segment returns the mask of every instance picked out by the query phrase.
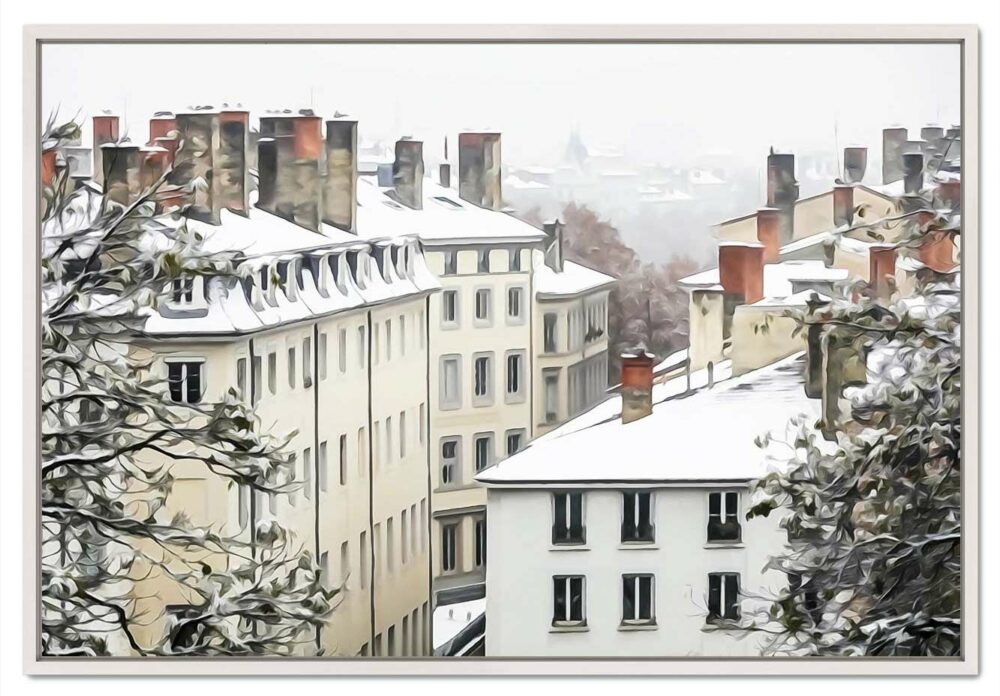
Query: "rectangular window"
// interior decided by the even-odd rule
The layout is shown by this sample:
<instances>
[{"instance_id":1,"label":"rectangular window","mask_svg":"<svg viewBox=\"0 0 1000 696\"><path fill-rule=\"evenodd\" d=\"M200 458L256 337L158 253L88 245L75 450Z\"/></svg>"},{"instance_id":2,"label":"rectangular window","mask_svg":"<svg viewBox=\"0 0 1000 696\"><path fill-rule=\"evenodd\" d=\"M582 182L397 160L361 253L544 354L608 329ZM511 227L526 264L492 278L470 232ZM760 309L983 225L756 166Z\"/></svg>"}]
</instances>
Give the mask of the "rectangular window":
<instances>
[{"instance_id":1,"label":"rectangular window","mask_svg":"<svg viewBox=\"0 0 1000 696\"><path fill-rule=\"evenodd\" d=\"M327 490L328 468L328 451L327 442L324 441L319 444L317 467L317 477L320 490L324 492Z\"/></svg>"},{"instance_id":2,"label":"rectangular window","mask_svg":"<svg viewBox=\"0 0 1000 696\"><path fill-rule=\"evenodd\" d=\"M491 321L491 307L492 299L490 289L482 288L475 291L475 319L481 323L487 323Z\"/></svg>"},{"instance_id":3,"label":"rectangular window","mask_svg":"<svg viewBox=\"0 0 1000 696\"><path fill-rule=\"evenodd\" d=\"M389 573L394 572L395 560L395 541L394 518L389 517L386 526L386 568Z\"/></svg>"},{"instance_id":4,"label":"rectangular window","mask_svg":"<svg viewBox=\"0 0 1000 696\"><path fill-rule=\"evenodd\" d=\"M357 469L359 479L364 479L366 475L368 463L366 459L367 444L365 427L358 428L357 439Z\"/></svg>"},{"instance_id":5,"label":"rectangular window","mask_svg":"<svg viewBox=\"0 0 1000 696\"><path fill-rule=\"evenodd\" d=\"M252 360L251 384L252 390L252 404L258 403L261 397L262 389L262 359L260 355L253 355Z\"/></svg>"},{"instance_id":6,"label":"rectangular window","mask_svg":"<svg viewBox=\"0 0 1000 696\"><path fill-rule=\"evenodd\" d=\"M622 496L623 504L623 513L621 529L621 541L625 543L654 542L654 527L651 514L652 493L648 492L623 492Z\"/></svg>"},{"instance_id":7,"label":"rectangular window","mask_svg":"<svg viewBox=\"0 0 1000 696\"><path fill-rule=\"evenodd\" d=\"M381 440L381 422L376 420L373 424L372 441L372 470L376 469L380 467L382 463L382 458L381 449L382 445Z\"/></svg>"},{"instance_id":8,"label":"rectangular window","mask_svg":"<svg viewBox=\"0 0 1000 696\"><path fill-rule=\"evenodd\" d=\"M428 521L427 514L427 499L425 498L420 501L420 548L421 552L426 552L427 548Z\"/></svg>"},{"instance_id":9,"label":"rectangular window","mask_svg":"<svg viewBox=\"0 0 1000 696\"><path fill-rule=\"evenodd\" d=\"M399 315L399 332L400 354L401 356L405 355L406 349L406 317L403 315Z\"/></svg>"},{"instance_id":10,"label":"rectangular window","mask_svg":"<svg viewBox=\"0 0 1000 696\"><path fill-rule=\"evenodd\" d=\"M565 545L584 544L586 540L586 531L583 519L583 493L554 493L553 498L553 510L552 543L558 545Z\"/></svg>"},{"instance_id":11,"label":"rectangular window","mask_svg":"<svg viewBox=\"0 0 1000 696\"><path fill-rule=\"evenodd\" d=\"M710 573L708 577L709 583L708 612L708 622L739 619L739 573Z\"/></svg>"},{"instance_id":12,"label":"rectangular window","mask_svg":"<svg viewBox=\"0 0 1000 696\"><path fill-rule=\"evenodd\" d=\"M357 330L358 358L359 367L364 369L366 362L366 344L365 335L366 331L364 326L359 326Z\"/></svg>"},{"instance_id":13,"label":"rectangular window","mask_svg":"<svg viewBox=\"0 0 1000 696\"><path fill-rule=\"evenodd\" d=\"M399 456L401 461L406 455L406 414L404 410L399 413Z\"/></svg>"},{"instance_id":14,"label":"rectangular window","mask_svg":"<svg viewBox=\"0 0 1000 696\"><path fill-rule=\"evenodd\" d=\"M171 398L173 402L193 404L200 402L203 394L202 379L202 362L198 361L167 363L168 371L168 384Z\"/></svg>"},{"instance_id":15,"label":"rectangular window","mask_svg":"<svg viewBox=\"0 0 1000 696\"><path fill-rule=\"evenodd\" d=\"M385 357L386 361L390 361L392 358L392 327L391 320L385 320Z\"/></svg>"},{"instance_id":16,"label":"rectangular window","mask_svg":"<svg viewBox=\"0 0 1000 696\"><path fill-rule=\"evenodd\" d=\"M556 352L557 338L557 321L558 315L555 313L546 313L543 317L543 338L544 350L547 354Z\"/></svg>"},{"instance_id":17,"label":"rectangular window","mask_svg":"<svg viewBox=\"0 0 1000 696\"><path fill-rule=\"evenodd\" d=\"M290 453L289 465L294 477L298 478L299 471L297 453ZM294 505L297 499L298 494L298 490L292 490L289 495L290 503Z\"/></svg>"},{"instance_id":18,"label":"rectangular window","mask_svg":"<svg viewBox=\"0 0 1000 696\"><path fill-rule=\"evenodd\" d=\"M586 624L585 615L584 586L584 576L553 576L554 597L552 626L581 626Z\"/></svg>"},{"instance_id":19,"label":"rectangular window","mask_svg":"<svg viewBox=\"0 0 1000 696\"><path fill-rule=\"evenodd\" d=\"M349 541L345 541L341 543L340 554L340 570L341 574L340 578L343 585L346 587L349 578L351 574L350 561Z\"/></svg>"},{"instance_id":20,"label":"rectangular window","mask_svg":"<svg viewBox=\"0 0 1000 696\"><path fill-rule=\"evenodd\" d=\"M240 395L244 397L246 393L247 367L247 358L238 358L237 363L237 388Z\"/></svg>"},{"instance_id":21,"label":"rectangular window","mask_svg":"<svg viewBox=\"0 0 1000 696\"><path fill-rule=\"evenodd\" d=\"M270 352L267 357L268 371L268 390L272 395L276 394L277 386L277 356L275 352Z\"/></svg>"},{"instance_id":22,"label":"rectangular window","mask_svg":"<svg viewBox=\"0 0 1000 696\"><path fill-rule=\"evenodd\" d=\"M477 269L479 273L490 273L490 252L487 248L486 250L478 250Z\"/></svg>"},{"instance_id":23,"label":"rectangular window","mask_svg":"<svg viewBox=\"0 0 1000 696\"><path fill-rule=\"evenodd\" d=\"M711 492L709 496L709 517L707 531L707 538L709 542L738 542L741 538L741 527L738 514L739 510L739 492Z\"/></svg>"},{"instance_id":24,"label":"rectangular window","mask_svg":"<svg viewBox=\"0 0 1000 696\"><path fill-rule=\"evenodd\" d=\"M446 290L442 292L442 322L448 324L457 324L458 320L458 291L454 290Z\"/></svg>"},{"instance_id":25,"label":"rectangular window","mask_svg":"<svg viewBox=\"0 0 1000 696\"><path fill-rule=\"evenodd\" d=\"M381 577L383 573L382 564L382 546L381 523L376 523L373 529L373 556L374 560L373 567L373 577Z\"/></svg>"},{"instance_id":26,"label":"rectangular window","mask_svg":"<svg viewBox=\"0 0 1000 696\"><path fill-rule=\"evenodd\" d=\"M246 485L239 484L237 487L237 511L238 523L240 530L245 530L250 518L249 502L251 493L251 489Z\"/></svg>"},{"instance_id":27,"label":"rectangular window","mask_svg":"<svg viewBox=\"0 0 1000 696\"><path fill-rule=\"evenodd\" d=\"M476 435L474 439L475 465L475 469L478 473L487 467L492 463L493 453L493 435L490 433L482 433Z\"/></svg>"},{"instance_id":28,"label":"rectangular window","mask_svg":"<svg viewBox=\"0 0 1000 696\"><path fill-rule=\"evenodd\" d=\"M366 589L368 585L369 569L369 563L371 551L368 545L367 531L362 531L359 540L359 565L360 573L359 584L362 589Z\"/></svg>"},{"instance_id":29,"label":"rectangular window","mask_svg":"<svg viewBox=\"0 0 1000 696\"><path fill-rule=\"evenodd\" d=\"M506 432L506 455L510 456L519 451L522 447L524 442L525 432L519 429L520 430L511 430Z\"/></svg>"},{"instance_id":30,"label":"rectangular window","mask_svg":"<svg viewBox=\"0 0 1000 696\"><path fill-rule=\"evenodd\" d=\"M328 355L327 344L327 333L320 333L318 336L318 351L317 358L318 362L319 380L325 380L327 376L327 359Z\"/></svg>"},{"instance_id":31,"label":"rectangular window","mask_svg":"<svg viewBox=\"0 0 1000 696\"><path fill-rule=\"evenodd\" d=\"M477 519L475 522L475 563L476 567L481 567L485 565L486 561L486 519Z\"/></svg>"},{"instance_id":32,"label":"rectangular window","mask_svg":"<svg viewBox=\"0 0 1000 696\"><path fill-rule=\"evenodd\" d=\"M312 385L312 352L311 337L306 337L303 341L302 359L303 375L303 387L309 389Z\"/></svg>"},{"instance_id":33,"label":"rectangular window","mask_svg":"<svg viewBox=\"0 0 1000 696\"><path fill-rule=\"evenodd\" d=\"M383 452L383 458L382 466L388 466L392 463L393 439L393 434L392 417L388 416L385 421L385 446Z\"/></svg>"},{"instance_id":34,"label":"rectangular window","mask_svg":"<svg viewBox=\"0 0 1000 696\"><path fill-rule=\"evenodd\" d=\"M372 326L371 347L373 352L372 361L373 365L379 364L381 347L380 340L380 324L375 322Z\"/></svg>"},{"instance_id":35,"label":"rectangular window","mask_svg":"<svg viewBox=\"0 0 1000 696\"><path fill-rule=\"evenodd\" d=\"M401 564L404 565L408 562L409 550L409 546L408 535L410 530L409 525L408 511L404 508L400 514L400 542Z\"/></svg>"},{"instance_id":36,"label":"rectangular window","mask_svg":"<svg viewBox=\"0 0 1000 696\"><path fill-rule=\"evenodd\" d=\"M296 382L296 350L293 346L288 349L288 383L290 389L294 389Z\"/></svg>"},{"instance_id":37,"label":"rectangular window","mask_svg":"<svg viewBox=\"0 0 1000 696\"><path fill-rule=\"evenodd\" d=\"M506 357L506 385L505 392L507 401L512 401L523 399L525 394L524 389L524 377L523 372L525 360L523 352L520 351L516 352L509 352Z\"/></svg>"},{"instance_id":38,"label":"rectangular window","mask_svg":"<svg viewBox=\"0 0 1000 696\"><path fill-rule=\"evenodd\" d=\"M424 311L421 309L418 313L418 322L415 328L418 335L418 345L420 349L423 349L425 345L425 334L426 328L424 320Z\"/></svg>"},{"instance_id":39,"label":"rectangular window","mask_svg":"<svg viewBox=\"0 0 1000 696\"><path fill-rule=\"evenodd\" d=\"M492 402L492 364L490 355L482 354L477 354L473 356L474 366L474 382L473 401L479 405Z\"/></svg>"},{"instance_id":40,"label":"rectangular window","mask_svg":"<svg viewBox=\"0 0 1000 696\"><path fill-rule=\"evenodd\" d=\"M457 252L453 250L444 252L444 268L443 275L457 275Z\"/></svg>"},{"instance_id":41,"label":"rectangular window","mask_svg":"<svg viewBox=\"0 0 1000 696\"><path fill-rule=\"evenodd\" d=\"M312 499L313 492L313 478L312 480L313 471L312 452L310 448L305 448L303 455L303 466L302 477L304 494L306 499Z\"/></svg>"},{"instance_id":42,"label":"rectangular window","mask_svg":"<svg viewBox=\"0 0 1000 696\"><path fill-rule=\"evenodd\" d=\"M340 328L338 334L338 365L340 373L345 373L347 368L347 330L344 328Z\"/></svg>"},{"instance_id":43,"label":"rectangular window","mask_svg":"<svg viewBox=\"0 0 1000 696\"><path fill-rule=\"evenodd\" d=\"M421 531L418 525L417 508L416 504L410 505L410 522L411 526L410 541L411 548L410 553L415 556L418 552L418 543Z\"/></svg>"},{"instance_id":44,"label":"rectangular window","mask_svg":"<svg viewBox=\"0 0 1000 696\"><path fill-rule=\"evenodd\" d=\"M518 247L513 249L509 250L509 268L511 272L517 272L521 271L521 251Z\"/></svg>"},{"instance_id":45,"label":"rectangular window","mask_svg":"<svg viewBox=\"0 0 1000 696\"><path fill-rule=\"evenodd\" d=\"M442 570L445 572L451 572L455 570L457 565L457 556L458 526L455 522L451 524L443 524L441 528L442 532L442 542L441 546L442 562Z\"/></svg>"},{"instance_id":46,"label":"rectangular window","mask_svg":"<svg viewBox=\"0 0 1000 696\"><path fill-rule=\"evenodd\" d=\"M441 440L441 486L452 485L459 483L459 471L460 439L456 437L446 438Z\"/></svg>"},{"instance_id":47,"label":"rectangular window","mask_svg":"<svg viewBox=\"0 0 1000 696\"><path fill-rule=\"evenodd\" d=\"M426 407L425 403L420 403L418 413L418 437L420 445L423 446L425 443Z\"/></svg>"},{"instance_id":48,"label":"rectangular window","mask_svg":"<svg viewBox=\"0 0 1000 696\"><path fill-rule=\"evenodd\" d=\"M655 624L654 603L654 594L653 589L654 585L653 574L627 574L622 576L623 599L622 604L622 624Z\"/></svg>"},{"instance_id":49,"label":"rectangular window","mask_svg":"<svg viewBox=\"0 0 1000 696\"><path fill-rule=\"evenodd\" d=\"M507 318L509 323L520 323L522 316L522 305L523 289L520 287L512 287L507 289Z\"/></svg>"},{"instance_id":50,"label":"rectangular window","mask_svg":"<svg viewBox=\"0 0 1000 696\"><path fill-rule=\"evenodd\" d=\"M544 376L544 418L546 423L554 423L558 421L559 405L559 378L558 373L552 372L547 372Z\"/></svg>"},{"instance_id":51,"label":"rectangular window","mask_svg":"<svg viewBox=\"0 0 1000 696\"><path fill-rule=\"evenodd\" d=\"M346 485L347 473L347 434L342 434L339 438L339 484L342 486Z\"/></svg>"},{"instance_id":52,"label":"rectangular window","mask_svg":"<svg viewBox=\"0 0 1000 696\"><path fill-rule=\"evenodd\" d=\"M193 300L193 292L194 278L177 278L172 281L172 301L175 303L191 303Z\"/></svg>"},{"instance_id":53,"label":"rectangular window","mask_svg":"<svg viewBox=\"0 0 1000 696\"><path fill-rule=\"evenodd\" d=\"M462 400L461 395L460 356L441 356L441 365L440 405L442 409L453 409L461 407Z\"/></svg>"}]
</instances>

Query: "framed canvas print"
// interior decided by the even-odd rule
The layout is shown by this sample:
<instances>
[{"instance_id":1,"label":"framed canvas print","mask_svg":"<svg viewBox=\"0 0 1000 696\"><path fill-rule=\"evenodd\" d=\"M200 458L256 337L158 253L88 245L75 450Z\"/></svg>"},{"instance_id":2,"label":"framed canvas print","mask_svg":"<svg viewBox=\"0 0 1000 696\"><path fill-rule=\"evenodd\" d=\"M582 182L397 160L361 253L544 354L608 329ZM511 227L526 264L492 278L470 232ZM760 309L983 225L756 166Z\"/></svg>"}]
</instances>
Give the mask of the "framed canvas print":
<instances>
[{"instance_id":1,"label":"framed canvas print","mask_svg":"<svg viewBox=\"0 0 1000 696\"><path fill-rule=\"evenodd\" d=\"M978 282L977 35L973 27L365 26L93 26L37 26L26 29L26 285L37 330L28 335L25 395L33 456L26 464L26 669L35 674L975 674L978 670L977 352Z\"/></svg>"}]
</instances>

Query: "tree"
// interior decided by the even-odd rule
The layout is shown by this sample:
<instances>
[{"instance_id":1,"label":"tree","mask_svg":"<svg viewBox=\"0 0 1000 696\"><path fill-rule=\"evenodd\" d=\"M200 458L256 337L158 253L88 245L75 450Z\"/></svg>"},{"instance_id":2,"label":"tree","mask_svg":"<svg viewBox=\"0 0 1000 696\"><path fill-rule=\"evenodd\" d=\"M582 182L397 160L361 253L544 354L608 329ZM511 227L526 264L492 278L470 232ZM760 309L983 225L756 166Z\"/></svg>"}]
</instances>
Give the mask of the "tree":
<instances>
[{"instance_id":1,"label":"tree","mask_svg":"<svg viewBox=\"0 0 1000 696\"><path fill-rule=\"evenodd\" d=\"M788 540L785 551L770 560L768 567L789 575L789 588L767 599L761 612L749 617L744 627L773 634L769 651L816 655L938 656L959 654L961 621L961 315L959 275L925 267L913 295L882 300L871 288L857 287L858 302L838 301L797 314L802 330L822 331L826 339L866 356L867 380L853 390L851 420L834 431L800 419L789 462L756 483L757 502L747 517L781 514ZM887 223L905 222L910 229L901 244L914 251L947 242L957 229L958 219L953 212L944 212L928 192L902 200L902 213L891 220L856 227L874 236Z\"/></svg>"},{"instance_id":2,"label":"tree","mask_svg":"<svg viewBox=\"0 0 1000 696\"><path fill-rule=\"evenodd\" d=\"M664 265L644 264L633 250L622 241L620 233L610 222L602 220L587 206L569 203L560 216L564 224L565 257L615 277L618 281L609 298L609 333L611 374L617 374L620 354L642 347L661 358L686 346L688 333L687 312L688 295L677 284L678 280L696 270L694 262L685 257L677 257ZM540 227L542 222L536 208L522 215L523 220Z\"/></svg>"},{"instance_id":3,"label":"tree","mask_svg":"<svg viewBox=\"0 0 1000 696\"><path fill-rule=\"evenodd\" d=\"M241 535L195 525L182 513L167 515L174 463L192 464L253 496L286 494L296 488L284 439L261 435L255 414L232 389L218 403L176 403L169 400L162 382L151 375L151 361L137 347L146 320L174 280L202 275L215 289L234 284L239 273L236 256L204 254L200 240L177 213L156 212L167 174L127 205L120 205L88 185L71 190L65 167L43 182L41 297L41 650L44 655L85 656L114 654L177 655L289 654L298 643L308 641L329 612L337 590L324 587L325 579L310 552L298 550L290 534L275 523L263 522ZM160 609L162 616L145 615L137 589L154 575L170 583L183 599ZM52 148L80 133L75 123L56 127L49 121L43 147ZM167 630L150 646L136 638L137 626L162 618Z\"/></svg>"}]
</instances>

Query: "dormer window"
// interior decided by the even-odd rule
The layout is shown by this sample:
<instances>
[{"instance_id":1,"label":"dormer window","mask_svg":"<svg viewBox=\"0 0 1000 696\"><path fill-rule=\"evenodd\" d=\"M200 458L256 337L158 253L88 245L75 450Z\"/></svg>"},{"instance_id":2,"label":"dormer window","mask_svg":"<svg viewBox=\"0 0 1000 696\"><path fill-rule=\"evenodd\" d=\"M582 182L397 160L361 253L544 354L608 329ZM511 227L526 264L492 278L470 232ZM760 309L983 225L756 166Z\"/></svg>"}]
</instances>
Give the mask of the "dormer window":
<instances>
[{"instance_id":1,"label":"dormer window","mask_svg":"<svg viewBox=\"0 0 1000 696\"><path fill-rule=\"evenodd\" d=\"M188 278L177 278L172 281L171 291L172 301L177 304L189 304L193 302L194 296L194 278L186 277Z\"/></svg>"}]
</instances>

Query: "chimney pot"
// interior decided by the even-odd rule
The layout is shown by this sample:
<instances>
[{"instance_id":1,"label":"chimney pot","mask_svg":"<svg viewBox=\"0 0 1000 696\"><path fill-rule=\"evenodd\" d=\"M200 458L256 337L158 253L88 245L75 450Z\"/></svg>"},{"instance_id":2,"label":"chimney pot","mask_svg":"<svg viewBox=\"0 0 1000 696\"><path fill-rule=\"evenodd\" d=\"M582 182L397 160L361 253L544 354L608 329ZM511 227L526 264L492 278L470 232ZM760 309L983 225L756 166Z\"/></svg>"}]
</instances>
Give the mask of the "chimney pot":
<instances>
[{"instance_id":1,"label":"chimney pot","mask_svg":"<svg viewBox=\"0 0 1000 696\"><path fill-rule=\"evenodd\" d=\"M104 180L104 167L102 159L102 146L109 143L116 143L119 138L119 117L114 115L101 115L92 117L94 161L94 177L98 183L103 184Z\"/></svg>"},{"instance_id":2,"label":"chimney pot","mask_svg":"<svg viewBox=\"0 0 1000 696\"><path fill-rule=\"evenodd\" d=\"M564 268L563 247L563 224L558 220L543 223L543 227L546 237L546 244L544 252L544 260L546 265L554 271L558 273L562 272Z\"/></svg>"},{"instance_id":3,"label":"chimney pot","mask_svg":"<svg viewBox=\"0 0 1000 696\"><path fill-rule=\"evenodd\" d=\"M654 356L644 351L634 353L626 353L621 356L622 371L621 376L622 416L622 423L626 424L648 416L652 413L652 396Z\"/></svg>"},{"instance_id":4,"label":"chimney pot","mask_svg":"<svg viewBox=\"0 0 1000 696\"><path fill-rule=\"evenodd\" d=\"M891 285L888 279L895 277L896 265L896 246L888 244L876 244L869 247L869 283L876 297L887 300L891 292Z\"/></svg>"},{"instance_id":5,"label":"chimney pot","mask_svg":"<svg viewBox=\"0 0 1000 696\"><path fill-rule=\"evenodd\" d=\"M861 183L865 176L867 165L867 148L858 146L849 146L844 148L844 164L843 181L847 184Z\"/></svg>"},{"instance_id":6,"label":"chimney pot","mask_svg":"<svg viewBox=\"0 0 1000 696\"><path fill-rule=\"evenodd\" d=\"M919 193L923 185L924 154L918 151L916 152L907 152L902 155L902 159L904 186L904 192L909 195L914 195Z\"/></svg>"},{"instance_id":7,"label":"chimney pot","mask_svg":"<svg viewBox=\"0 0 1000 696\"><path fill-rule=\"evenodd\" d=\"M102 158L104 191L108 198L122 205L129 205L134 201L142 189L140 152L139 146L126 144L109 143L101 146Z\"/></svg>"},{"instance_id":8,"label":"chimney pot","mask_svg":"<svg viewBox=\"0 0 1000 696\"><path fill-rule=\"evenodd\" d=\"M882 183L887 185L903 178L902 156L908 136L907 128L897 127L883 128L882 159Z\"/></svg>"},{"instance_id":9,"label":"chimney pot","mask_svg":"<svg viewBox=\"0 0 1000 696\"><path fill-rule=\"evenodd\" d=\"M835 227L849 226L853 223L854 201L854 189L853 185L836 185L833 189L833 218Z\"/></svg>"},{"instance_id":10,"label":"chimney pot","mask_svg":"<svg viewBox=\"0 0 1000 696\"><path fill-rule=\"evenodd\" d=\"M422 187L424 173L424 166L422 154L423 142L409 139L399 139L395 145L395 159L393 165L393 181L395 189L395 197L401 203L412 209L421 210L423 198Z\"/></svg>"},{"instance_id":11,"label":"chimney pot","mask_svg":"<svg viewBox=\"0 0 1000 696\"><path fill-rule=\"evenodd\" d=\"M459 134L458 142L459 152L459 196L464 200L477 206L499 211L503 208L501 184L501 134L494 132L466 132Z\"/></svg>"},{"instance_id":12,"label":"chimney pot","mask_svg":"<svg viewBox=\"0 0 1000 696\"><path fill-rule=\"evenodd\" d=\"M763 247L763 257L764 263L776 262L780 258L781 238L781 211L775 208L762 208L757 211L757 239Z\"/></svg>"},{"instance_id":13,"label":"chimney pot","mask_svg":"<svg viewBox=\"0 0 1000 696\"><path fill-rule=\"evenodd\" d=\"M357 121L339 119L326 121L326 175L323 181L323 218L325 222L350 233L356 233L357 189L358 162L357 157Z\"/></svg>"}]
</instances>

